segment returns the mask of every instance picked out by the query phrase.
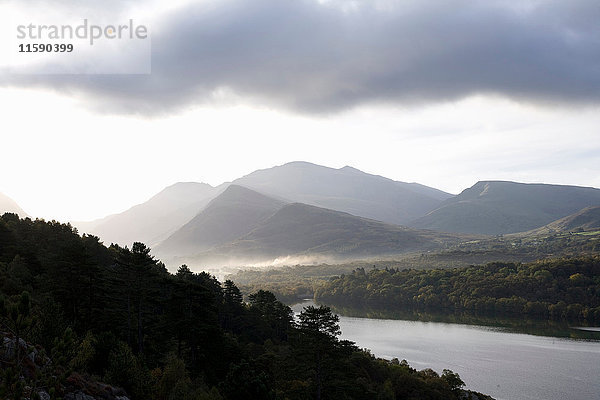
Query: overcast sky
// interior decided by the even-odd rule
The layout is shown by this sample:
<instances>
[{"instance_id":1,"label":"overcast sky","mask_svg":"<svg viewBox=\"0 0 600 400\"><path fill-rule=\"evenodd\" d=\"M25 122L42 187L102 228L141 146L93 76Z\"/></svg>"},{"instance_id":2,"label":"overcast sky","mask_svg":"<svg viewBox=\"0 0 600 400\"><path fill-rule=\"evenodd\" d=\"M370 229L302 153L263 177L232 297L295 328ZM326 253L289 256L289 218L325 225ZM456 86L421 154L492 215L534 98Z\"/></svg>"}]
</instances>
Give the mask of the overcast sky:
<instances>
[{"instance_id":1,"label":"overcast sky","mask_svg":"<svg viewBox=\"0 0 600 400\"><path fill-rule=\"evenodd\" d=\"M0 106L1 124L0 191L13 198L31 215L62 220L86 220L122 211L177 181L201 181L215 185L260 169L299 159L338 168L346 165L401 181L415 181L456 194L479 180L498 179L600 187L600 4L596 1L397 1L237 0L160 2L156 1L6 0L0 4L0 15L19 14L43 24L47 15L68 16L69 22L87 19L107 24L132 19L148 25L151 38L151 74L131 75L67 75L15 74L1 57L15 50L6 30L0 40ZM116 62L127 62L128 52L111 54ZM6 28L12 21L0 19Z\"/></svg>"}]
</instances>

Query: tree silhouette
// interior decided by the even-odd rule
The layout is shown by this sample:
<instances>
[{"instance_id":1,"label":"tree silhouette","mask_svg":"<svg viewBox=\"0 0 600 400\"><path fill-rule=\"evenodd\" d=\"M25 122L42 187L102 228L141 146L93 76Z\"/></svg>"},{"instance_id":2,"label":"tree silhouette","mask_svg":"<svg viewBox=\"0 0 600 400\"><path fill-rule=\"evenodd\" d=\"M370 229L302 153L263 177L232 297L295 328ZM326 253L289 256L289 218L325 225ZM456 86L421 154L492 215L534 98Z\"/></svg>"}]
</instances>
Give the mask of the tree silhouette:
<instances>
[{"instance_id":1,"label":"tree silhouette","mask_svg":"<svg viewBox=\"0 0 600 400\"><path fill-rule=\"evenodd\" d=\"M333 313L329 307L325 306L313 307L315 306L308 306L299 314L298 319L297 328L300 333L300 347L312 356L314 364L314 371L316 386L316 390L315 395L317 400L321 399L322 395L324 379L328 372L326 365L327 359L331 357L335 351L338 343L337 337L341 334L341 330L339 326L339 316Z\"/></svg>"}]
</instances>

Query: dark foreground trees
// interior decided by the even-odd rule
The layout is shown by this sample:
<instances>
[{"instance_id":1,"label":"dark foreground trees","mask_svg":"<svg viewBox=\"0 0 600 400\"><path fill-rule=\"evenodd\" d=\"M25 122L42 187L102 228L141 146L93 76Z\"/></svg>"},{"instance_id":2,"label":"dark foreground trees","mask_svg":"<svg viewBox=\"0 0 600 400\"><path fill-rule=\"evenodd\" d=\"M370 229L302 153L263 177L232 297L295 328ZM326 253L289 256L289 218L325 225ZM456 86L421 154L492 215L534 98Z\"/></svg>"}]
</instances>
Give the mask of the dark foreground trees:
<instances>
[{"instance_id":1,"label":"dark foreground trees","mask_svg":"<svg viewBox=\"0 0 600 400\"><path fill-rule=\"evenodd\" d=\"M309 360L308 363L314 364L315 378L315 399L320 400L322 397L323 383L326 379L326 376L328 371L327 364L331 362L337 348L337 337L342 333L338 324L339 318L337 315L333 314L330 308L323 306L318 307L308 306L299 314L297 326L298 332L297 339L297 345L300 355L306 355Z\"/></svg>"},{"instance_id":2,"label":"dark foreground trees","mask_svg":"<svg viewBox=\"0 0 600 400\"><path fill-rule=\"evenodd\" d=\"M230 280L223 284L207 273L194 273L184 265L174 274L170 274L145 245L135 242L131 248L113 245L107 248L94 236L80 237L72 227L54 222L23 220L6 213L0 220L0 342L8 345L0 348L0 398L12 399L39 398L62 399L74 388L95 398L114 399L120 391L97 383L103 381L123 388L131 399L181 400L221 399L459 399L458 377L446 372L441 377L429 371L418 372L404 363L379 360L347 341L339 340L338 318L327 307L308 307L294 320L291 309L278 301L272 293L260 290L250 296L248 303L243 302L239 289ZM18 345L10 352L10 342Z\"/></svg>"}]
</instances>

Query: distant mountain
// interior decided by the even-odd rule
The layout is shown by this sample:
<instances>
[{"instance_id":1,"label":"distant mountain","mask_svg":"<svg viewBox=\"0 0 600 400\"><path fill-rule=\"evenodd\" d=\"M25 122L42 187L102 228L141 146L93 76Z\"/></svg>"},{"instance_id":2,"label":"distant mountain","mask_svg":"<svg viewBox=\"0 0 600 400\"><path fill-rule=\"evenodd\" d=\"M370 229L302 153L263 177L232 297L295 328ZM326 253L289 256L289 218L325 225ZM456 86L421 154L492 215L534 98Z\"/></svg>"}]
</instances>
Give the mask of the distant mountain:
<instances>
[{"instance_id":1,"label":"distant mountain","mask_svg":"<svg viewBox=\"0 0 600 400\"><path fill-rule=\"evenodd\" d=\"M285 206L245 236L225 247L220 247L217 251L225 250L231 254L253 254L274 257L302 254L325 254L345 257L393 254L416 250L424 250L438 247L446 240L456 239L456 235L439 235L432 232L425 232L355 216L350 214L299 203L294 203Z\"/></svg>"},{"instance_id":2,"label":"distant mountain","mask_svg":"<svg viewBox=\"0 0 600 400\"><path fill-rule=\"evenodd\" d=\"M230 185L226 190L214 199L198 214L154 249L154 253L160 256L186 255L198 253L233 241L247 234L262 222L283 207L285 202L271 198L246 188L236 185Z\"/></svg>"},{"instance_id":3,"label":"distant mountain","mask_svg":"<svg viewBox=\"0 0 600 400\"><path fill-rule=\"evenodd\" d=\"M438 248L465 239L459 235L416 230L355 216L350 214L299 203L287 204L243 187L232 185L213 200L200 214L154 249L154 253L163 259L176 258L175 263L205 264L210 263L214 266L220 263L230 264L268 261L280 257L320 256L341 259L374 255L398 254L409 251Z\"/></svg>"},{"instance_id":4,"label":"distant mountain","mask_svg":"<svg viewBox=\"0 0 600 400\"><path fill-rule=\"evenodd\" d=\"M555 221L540 228L527 232L527 234L546 234L556 232L558 233L563 232L586 231L600 231L600 206L595 207L587 207L573 214Z\"/></svg>"},{"instance_id":5,"label":"distant mountain","mask_svg":"<svg viewBox=\"0 0 600 400\"><path fill-rule=\"evenodd\" d=\"M368 174L348 166L340 169L335 169L304 162L292 162L280 166L256 171L232 182L253 189L265 194L289 200L349 213L354 215L394 224L404 224L438 207L442 202L453 195L420 184L399 182L379 176Z\"/></svg>"},{"instance_id":6,"label":"distant mountain","mask_svg":"<svg viewBox=\"0 0 600 400\"><path fill-rule=\"evenodd\" d=\"M22 218L29 216L16 202L4 194L0 193L0 215L7 213L14 213L18 214Z\"/></svg>"},{"instance_id":7,"label":"distant mountain","mask_svg":"<svg viewBox=\"0 0 600 400\"><path fill-rule=\"evenodd\" d=\"M586 207L600 205L600 189L584 187L541 184L527 184L503 181L480 181L470 188L465 190L457 196L446 200L436 209L410 223L412 227L448 232L480 234L501 234L528 231L545 225L558 219L574 213Z\"/></svg>"},{"instance_id":8,"label":"distant mountain","mask_svg":"<svg viewBox=\"0 0 600 400\"><path fill-rule=\"evenodd\" d=\"M121 245L130 245L135 241L140 241L152 246L166 238L186 223L205 207L208 202L224 188L220 187L213 187L207 184L186 182L188 183L177 183L166 188L147 201L118 214L111 215L100 220L84 223L72 222L83 233L91 233L98 236L106 243L117 243Z\"/></svg>"},{"instance_id":9,"label":"distant mountain","mask_svg":"<svg viewBox=\"0 0 600 400\"><path fill-rule=\"evenodd\" d=\"M406 222L434 208L453 195L416 183L404 183L365 173L350 167L335 169L304 162L293 162L277 167L257 171L236 180L233 184L250 188L282 202L301 202L346 212L356 215L396 224ZM154 248L194 218L213 199L225 190L231 183L225 183L216 187L201 183L178 183L168 187L144 203L135 206L124 212L89 222L71 222L80 232L98 235L105 242L129 245L134 241L141 241ZM160 248L166 251L174 250L182 237L177 237Z\"/></svg>"}]
</instances>

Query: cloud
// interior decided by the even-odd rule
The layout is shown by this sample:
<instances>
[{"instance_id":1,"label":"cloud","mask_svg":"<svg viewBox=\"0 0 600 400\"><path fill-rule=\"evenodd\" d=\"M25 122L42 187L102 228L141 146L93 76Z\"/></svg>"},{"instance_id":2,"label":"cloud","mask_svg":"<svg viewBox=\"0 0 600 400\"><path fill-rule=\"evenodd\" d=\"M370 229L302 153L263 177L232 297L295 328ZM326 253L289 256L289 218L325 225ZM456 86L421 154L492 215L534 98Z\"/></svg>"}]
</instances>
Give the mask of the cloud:
<instances>
[{"instance_id":1,"label":"cloud","mask_svg":"<svg viewBox=\"0 0 600 400\"><path fill-rule=\"evenodd\" d=\"M158 17L152 27L152 75L110 75L0 76L0 85L49 88L71 92L91 107L109 112L155 115L214 100L218 93L233 93L253 103L308 113L334 112L369 103L423 104L457 100L475 94L490 94L532 103L567 105L599 104L600 97L600 8L596 0L544 1L515 4L508 1L392 1L318 2L311 0L223 0L189 4Z\"/></svg>"}]
</instances>

